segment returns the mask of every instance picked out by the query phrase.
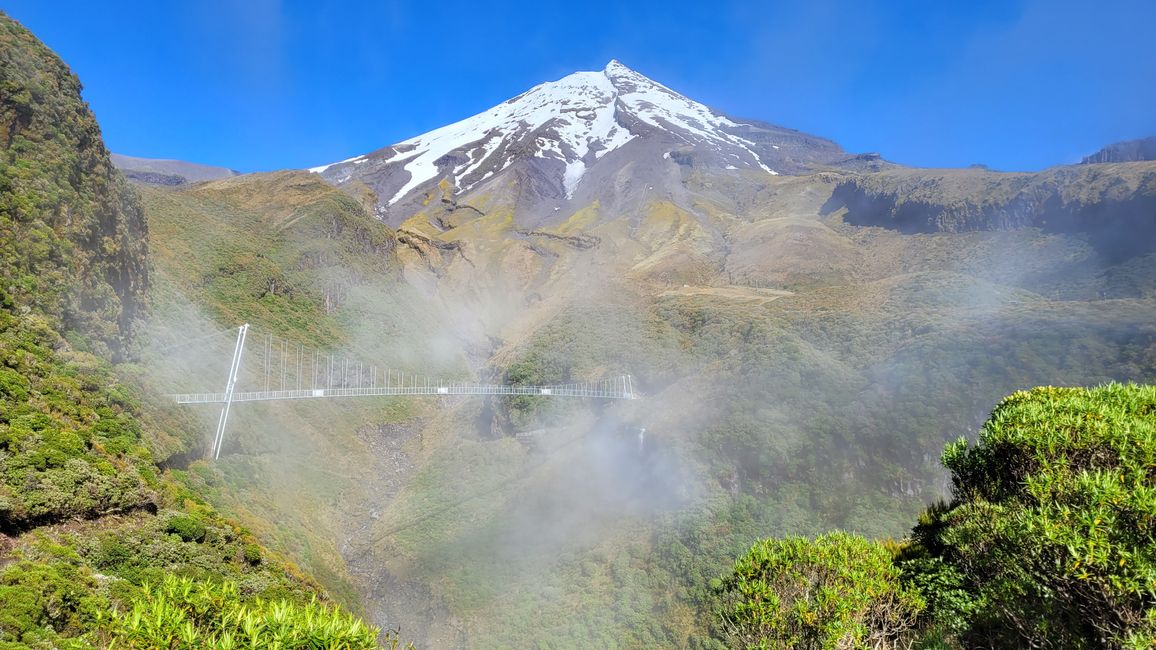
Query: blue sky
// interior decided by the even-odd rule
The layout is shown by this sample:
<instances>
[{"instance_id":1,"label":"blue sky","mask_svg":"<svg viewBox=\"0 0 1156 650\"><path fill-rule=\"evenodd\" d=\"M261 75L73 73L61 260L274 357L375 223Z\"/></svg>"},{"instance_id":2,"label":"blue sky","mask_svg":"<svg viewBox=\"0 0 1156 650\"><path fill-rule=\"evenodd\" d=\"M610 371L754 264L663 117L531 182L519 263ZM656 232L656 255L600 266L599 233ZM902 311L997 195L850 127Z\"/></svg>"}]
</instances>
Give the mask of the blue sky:
<instances>
[{"instance_id":1,"label":"blue sky","mask_svg":"<svg viewBox=\"0 0 1156 650\"><path fill-rule=\"evenodd\" d=\"M526 0L407 2L256 0L198 0L185 2L1 0L0 7L37 34L79 74L111 150L132 155L182 159L252 171L313 166L363 153L472 115L540 83L579 70L601 69L611 57L690 97L738 117L756 118L832 138L851 151L877 151L893 161L920 166L960 166L981 162L1005 170L1028 170L1071 162L1109 142L1156 134L1156 54L1151 29L1156 23L1156 3L1149 0L893 1L733 2L722 0L531 2Z\"/></svg>"}]
</instances>

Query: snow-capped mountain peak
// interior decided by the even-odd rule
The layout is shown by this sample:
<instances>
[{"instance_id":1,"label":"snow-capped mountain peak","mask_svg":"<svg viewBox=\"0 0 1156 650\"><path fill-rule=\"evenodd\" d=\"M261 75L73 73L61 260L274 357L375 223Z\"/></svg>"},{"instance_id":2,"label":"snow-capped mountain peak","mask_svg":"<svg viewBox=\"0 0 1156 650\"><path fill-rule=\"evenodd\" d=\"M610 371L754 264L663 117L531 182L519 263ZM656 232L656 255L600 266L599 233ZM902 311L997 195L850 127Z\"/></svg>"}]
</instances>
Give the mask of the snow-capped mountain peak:
<instances>
[{"instance_id":1,"label":"snow-capped mountain peak","mask_svg":"<svg viewBox=\"0 0 1156 650\"><path fill-rule=\"evenodd\" d=\"M658 142L662 145L631 149L650 152L657 164L670 164L667 151L687 147L710 151L724 169L759 169L774 175L774 152L779 146L769 143L769 125L758 126L736 122L636 72L613 59L601 71L579 72L535 87L484 112L369 154L310 169L339 185L356 178L366 182L377 191L383 207L394 206L425 184L447 179L458 193L469 191L520 162L533 167L535 176L557 184L560 199L572 197L590 169L611 154L640 141Z\"/></svg>"}]
</instances>

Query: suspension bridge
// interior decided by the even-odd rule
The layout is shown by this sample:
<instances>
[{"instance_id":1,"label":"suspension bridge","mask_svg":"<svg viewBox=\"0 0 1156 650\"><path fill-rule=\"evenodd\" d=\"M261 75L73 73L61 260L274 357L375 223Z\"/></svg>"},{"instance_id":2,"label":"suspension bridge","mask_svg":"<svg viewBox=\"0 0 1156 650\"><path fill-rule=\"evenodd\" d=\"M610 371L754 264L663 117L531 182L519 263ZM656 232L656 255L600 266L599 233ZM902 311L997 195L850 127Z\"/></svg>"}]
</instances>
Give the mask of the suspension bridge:
<instances>
[{"instance_id":1,"label":"suspension bridge","mask_svg":"<svg viewBox=\"0 0 1156 650\"><path fill-rule=\"evenodd\" d=\"M222 391L171 394L177 404L222 404L209 457L219 458L231 405L236 402L391 396L535 396L541 397L630 400L636 398L632 379L628 374L595 381L548 385L492 384L437 379L377 365L315 349L268 334L253 333L248 323L237 328L231 361ZM232 331L227 330L172 346L165 350L193 345ZM251 355L246 356L246 343Z\"/></svg>"}]
</instances>

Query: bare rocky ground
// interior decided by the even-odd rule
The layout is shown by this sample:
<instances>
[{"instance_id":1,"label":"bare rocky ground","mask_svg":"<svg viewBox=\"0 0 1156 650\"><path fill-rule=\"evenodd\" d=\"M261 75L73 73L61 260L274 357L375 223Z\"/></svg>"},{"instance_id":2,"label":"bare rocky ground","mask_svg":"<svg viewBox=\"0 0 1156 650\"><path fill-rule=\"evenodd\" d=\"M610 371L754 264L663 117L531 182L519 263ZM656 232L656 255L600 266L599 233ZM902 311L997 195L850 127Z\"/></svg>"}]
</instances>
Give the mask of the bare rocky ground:
<instances>
[{"instance_id":1,"label":"bare rocky ground","mask_svg":"<svg viewBox=\"0 0 1156 650\"><path fill-rule=\"evenodd\" d=\"M344 523L339 551L346 563L347 571L357 584L365 614L376 623L399 631L401 638L420 647L431 647L425 633L435 621L445 621L450 615L446 608L437 604L428 586L418 582L404 580L390 573L380 560L372 532L373 525L414 474L418 467L406 450L407 443L420 436L424 424L420 419L407 422L364 426L356 433L371 451L374 480L362 484L358 501L352 504L338 517Z\"/></svg>"}]
</instances>

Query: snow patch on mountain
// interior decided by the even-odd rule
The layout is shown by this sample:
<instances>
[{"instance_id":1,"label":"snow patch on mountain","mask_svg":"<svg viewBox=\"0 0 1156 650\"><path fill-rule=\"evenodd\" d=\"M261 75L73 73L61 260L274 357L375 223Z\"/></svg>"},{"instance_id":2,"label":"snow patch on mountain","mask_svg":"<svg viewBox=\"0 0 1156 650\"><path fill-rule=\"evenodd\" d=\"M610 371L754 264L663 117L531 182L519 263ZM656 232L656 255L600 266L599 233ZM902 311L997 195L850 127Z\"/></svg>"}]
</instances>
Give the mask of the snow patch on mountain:
<instances>
[{"instance_id":1,"label":"snow patch on mountain","mask_svg":"<svg viewBox=\"0 0 1156 650\"><path fill-rule=\"evenodd\" d=\"M319 174L336 165L348 163L357 163L364 162L368 157L364 155L359 155L337 162L315 167L309 168L308 171Z\"/></svg>"},{"instance_id":2,"label":"snow patch on mountain","mask_svg":"<svg viewBox=\"0 0 1156 650\"><path fill-rule=\"evenodd\" d=\"M603 72L620 91L619 98L631 113L652 126L670 131L690 144L710 144L739 147L747 152L759 167L771 174L778 174L763 163L756 153L750 149L756 143L728 133L722 129L744 126L723 116L717 115L709 108L682 95L626 67L616 60L612 60Z\"/></svg>"},{"instance_id":3,"label":"snow patch on mountain","mask_svg":"<svg viewBox=\"0 0 1156 650\"><path fill-rule=\"evenodd\" d=\"M436 162L446 154L475 145L482 147L473 151L470 161L454 169L452 175L458 183L488 160L511 135L548 129L552 131L537 138L536 157L557 159L565 163L564 184L570 194L585 171L584 158L596 142L601 146L595 158L622 145L635 137L616 122L616 90L604 74L592 72L578 72L557 81L542 84L513 99L480 114L399 143L398 148L412 147L413 154L403 160L411 178L387 201L392 205L416 187L436 177L439 172ZM495 170L499 173L514 161L508 156Z\"/></svg>"}]
</instances>

